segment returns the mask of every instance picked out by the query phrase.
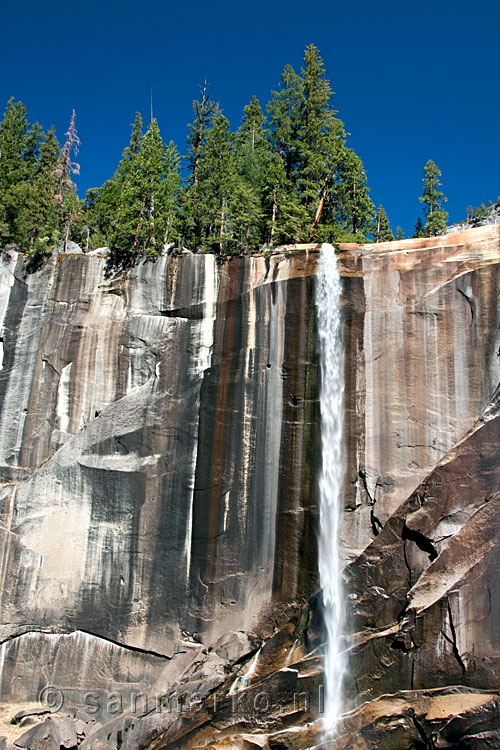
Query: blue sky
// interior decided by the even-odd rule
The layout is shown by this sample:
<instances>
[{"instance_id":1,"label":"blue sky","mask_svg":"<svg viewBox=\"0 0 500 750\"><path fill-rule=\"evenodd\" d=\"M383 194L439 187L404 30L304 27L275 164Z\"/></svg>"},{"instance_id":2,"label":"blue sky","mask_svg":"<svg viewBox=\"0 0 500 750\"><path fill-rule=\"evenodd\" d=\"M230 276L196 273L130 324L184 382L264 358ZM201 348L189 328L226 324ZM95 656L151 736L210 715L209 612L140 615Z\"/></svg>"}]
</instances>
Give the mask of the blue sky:
<instances>
[{"instance_id":1,"label":"blue sky","mask_svg":"<svg viewBox=\"0 0 500 750\"><path fill-rule=\"evenodd\" d=\"M440 167L451 220L463 218L468 204L476 205L500 195L500 119L498 31L500 24L499 0L484 0L476 5L462 0L402 0L309 2L256 0L250 3L185 1L179 2L92 0L77 4L53 0L46 4L31 1L5 4L2 9L0 107L12 95L26 104L31 122L37 119L46 127L54 123L61 141L73 106L76 110L78 132L81 139L79 192L82 197L87 188L100 185L112 173L127 141L136 109L148 116L150 88L153 84L154 107L164 139L173 139L183 154L188 122L192 119L191 104L206 77L214 100L219 101L234 130L239 123L244 106L254 93L264 106L286 62L300 69L304 48L314 42L321 52L335 95L334 104L350 135L349 143L364 161L373 200L384 205L392 223L411 233L421 209L418 200L424 163L431 157Z\"/></svg>"}]
</instances>

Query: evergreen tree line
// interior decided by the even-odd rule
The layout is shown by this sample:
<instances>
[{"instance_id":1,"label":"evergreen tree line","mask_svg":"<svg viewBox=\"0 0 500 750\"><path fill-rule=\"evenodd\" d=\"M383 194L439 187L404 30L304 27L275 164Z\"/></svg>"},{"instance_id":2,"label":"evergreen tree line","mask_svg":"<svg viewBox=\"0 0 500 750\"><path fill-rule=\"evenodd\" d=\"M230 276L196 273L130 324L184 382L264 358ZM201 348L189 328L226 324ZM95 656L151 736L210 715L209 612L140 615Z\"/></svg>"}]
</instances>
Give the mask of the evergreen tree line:
<instances>
[{"instance_id":1,"label":"evergreen tree line","mask_svg":"<svg viewBox=\"0 0 500 750\"><path fill-rule=\"evenodd\" d=\"M479 224L481 220L489 216L494 211L500 211L500 196L498 196L494 204L490 198L486 206L483 201L479 207L467 206L467 216L466 221L472 225Z\"/></svg>"},{"instance_id":2,"label":"evergreen tree line","mask_svg":"<svg viewBox=\"0 0 500 750\"><path fill-rule=\"evenodd\" d=\"M49 251L63 238L67 241L75 219L81 210L72 176L79 172L79 165L72 161L73 154L78 152L79 141L76 132L74 110L71 119L64 146L60 147L53 126L45 134L38 122L30 127L24 105L11 99L8 104L3 120L0 124L0 248L12 244L30 253L44 253Z\"/></svg>"},{"instance_id":3,"label":"evergreen tree line","mask_svg":"<svg viewBox=\"0 0 500 750\"><path fill-rule=\"evenodd\" d=\"M72 177L80 171L75 159L79 144L73 111L64 146L60 147L52 127L45 134L39 124L29 125L25 107L11 98L0 126L0 247L12 244L29 253L43 254L72 238L88 251L106 245L117 257L141 254L157 255L166 246L228 254L254 251L264 246L309 241L350 242L385 241L395 239L389 220L381 204L375 211L362 161L346 143L346 130L332 103L333 95L318 48L311 44L306 50L300 75L289 65L285 66L279 83L264 110L255 96L244 109L240 127L232 133L229 122L204 85L199 99L193 102L193 122L188 126L187 153L183 160L174 142L164 142L154 117L144 131L141 115L137 112L129 141L113 176L100 188L89 190L84 200L79 202ZM423 203L426 221L418 231L433 235L445 232L447 215L441 207L445 198L439 188L439 171L432 161L425 166ZM396 240L405 236L398 226Z\"/></svg>"}]
</instances>

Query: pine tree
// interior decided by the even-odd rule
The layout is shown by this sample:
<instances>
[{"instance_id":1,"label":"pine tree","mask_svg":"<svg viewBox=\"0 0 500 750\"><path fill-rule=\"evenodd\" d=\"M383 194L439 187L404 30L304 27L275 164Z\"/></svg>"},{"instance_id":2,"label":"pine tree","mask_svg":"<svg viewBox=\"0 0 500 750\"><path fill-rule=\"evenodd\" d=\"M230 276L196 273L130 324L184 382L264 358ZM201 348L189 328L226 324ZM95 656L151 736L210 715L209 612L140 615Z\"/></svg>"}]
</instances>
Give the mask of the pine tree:
<instances>
[{"instance_id":1,"label":"pine tree","mask_svg":"<svg viewBox=\"0 0 500 750\"><path fill-rule=\"evenodd\" d=\"M4 206L0 200L0 248L4 246L9 240L9 235L10 233L6 214L6 210Z\"/></svg>"},{"instance_id":2,"label":"pine tree","mask_svg":"<svg viewBox=\"0 0 500 750\"><path fill-rule=\"evenodd\" d=\"M156 120L152 120L142 141L142 147L131 167L122 187L116 225L111 238L112 250L119 253L130 252L134 254L157 254L159 250L155 222L155 203L160 187L164 149Z\"/></svg>"},{"instance_id":3,"label":"pine tree","mask_svg":"<svg viewBox=\"0 0 500 750\"><path fill-rule=\"evenodd\" d=\"M256 190L242 179L236 175L231 189L226 234L226 247L232 252L247 252L257 249L261 241L261 235L263 214L261 208L260 197ZM219 242L219 251L223 251L221 247Z\"/></svg>"},{"instance_id":4,"label":"pine tree","mask_svg":"<svg viewBox=\"0 0 500 750\"><path fill-rule=\"evenodd\" d=\"M239 178L235 185L233 224L239 247L244 250L254 249L265 240L264 216L263 205L266 176L272 156L264 128L265 119L258 101L255 95L244 109L244 115L241 125L236 134L235 145L236 170Z\"/></svg>"},{"instance_id":5,"label":"pine tree","mask_svg":"<svg viewBox=\"0 0 500 750\"><path fill-rule=\"evenodd\" d=\"M482 202L480 206L474 210L474 218L476 218L480 219L486 217L488 212L484 202Z\"/></svg>"},{"instance_id":6,"label":"pine tree","mask_svg":"<svg viewBox=\"0 0 500 750\"><path fill-rule=\"evenodd\" d=\"M26 170L26 175L25 179L30 180L36 176L38 169L38 163L40 156L40 150L43 137L43 130L41 126L38 122L35 122L28 132L27 136L26 149L23 157Z\"/></svg>"},{"instance_id":7,"label":"pine tree","mask_svg":"<svg viewBox=\"0 0 500 750\"><path fill-rule=\"evenodd\" d=\"M143 121L141 114L136 111L128 146L124 150L121 159L116 169L112 179L116 182L121 183L125 180L130 170L132 164L139 152L141 148Z\"/></svg>"},{"instance_id":8,"label":"pine tree","mask_svg":"<svg viewBox=\"0 0 500 750\"><path fill-rule=\"evenodd\" d=\"M442 204L448 200L440 189L441 183L439 179L441 172L433 161L429 160L424 168L424 175L422 179L424 185L423 190L423 194L418 200L425 205L423 209L426 217L425 231L427 235L433 236L447 233L446 222L448 218L448 213L442 208Z\"/></svg>"},{"instance_id":9,"label":"pine tree","mask_svg":"<svg viewBox=\"0 0 500 750\"><path fill-rule=\"evenodd\" d=\"M73 155L77 155L80 143L76 129L76 114L74 109L72 113L68 130L66 133L66 140L62 149L60 155L56 169L56 175L58 179L58 184L59 190L57 196L60 203L62 204L66 195L75 188L72 178L72 174L79 174L80 168L79 164L72 161Z\"/></svg>"},{"instance_id":10,"label":"pine tree","mask_svg":"<svg viewBox=\"0 0 500 750\"><path fill-rule=\"evenodd\" d=\"M20 184L17 189L19 209L14 225L15 229L15 239L21 249L31 253L39 253L43 254L51 250L57 240L58 206L56 195L58 188L57 168L60 149L53 126L42 139L38 149L38 157L33 164L33 174L32 179Z\"/></svg>"},{"instance_id":11,"label":"pine tree","mask_svg":"<svg viewBox=\"0 0 500 750\"><path fill-rule=\"evenodd\" d=\"M79 145L73 112L64 147L60 150L52 130L54 151L51 167L44 167L49 149L38 122L30 128L23 105L10 99L0 130L0 241L14 241L30 252L46 251L62 232L66 249L68 237L84 236L87 248L108 244L114 253L157 254L167 242L186 239L191 246L223 253L254 250L264 242L271 244L313 239L328 240L366 241L366 235L373 233L377 241L392 239L392 230L381 205L373 224L375 210L369 194L365 170L359 157L346 145L344 127L332 105L333 94L317 47L307 46L300 76L288 64L283 71L278 91L273 92L267 107L268 128L258 100L254 97L245 108L241 124L235 135L203 85L200 100L193 102L194 120L189 127L187 159L191 173L181 190L179 156L174 144L165 145L153 118L143 137L141 115L136 113L130 140L112 177L102 186L88 191L82 212L72 177L80 168L73 160ZM435 179L437 167L430 161L426 167L423 201L428 232L439 233L447 215L442 209L443 195Z\"/></svg>"},{"instance_id":12,"label":"pine tree","mask_svg":"<svg viewBox=\"0 0 500 750\"><path fill-rule=\"evenodd\" d=\"M415 226L414 232L413 234L413 238L417 238L426 237L427 235L422 219L418 216Z\"/></svg>"},{"instance_id":13,"label":"pine tree","mask_svg":"<svg viewBox=\"0 0 500 750\"><path fill-rule=\"evenodd\" d=\"M334 201L333 205L335 224L327 229L334 235L334 239L349 241L366 241L366 235L371 232L373 224L374 206L369 194L366 175L362 162L352 149L343 144L339 151L338 180L333 190ZM341 230L340 235L336 226Z\"/></svg>"},{"instance_id":14,"label":"pine tree","mask_svg":"<svg viewBox=\"0 0 500 750\"><path fill-rule=\"evenodd\" d=\"M180 171L181 161L179 153L175 143L171 140L168 144L165 150L165 166L163 187L161 199L163 245L176 240L179 238L179 207L178 203L181 181Z\"/></svg>"},{"instance_id":15,"label":"pine tree","mask_svg":"<svg viewBox=\"0 0 500 750\"><path fill-rule=\"evenodd\" d=\"M238 172L245 180L249 184L259 190L264 180L264 174L270 155L264 127L265 119L258 99L254 95L249 104L245 106L242 122L236 134L236 160Z\"/></svg>"},{"instance_id":16,"label":"pine tree","mask_svg":"<svg viewBox=\"0 0 500 750\"><path fill-rule=\"evenodd\" d=\"M23 104L10 99L7 106L3 120L0 124L0 239L2 243L13 242L23 251L32 252L47 252L57 240L57 204L56 200L57 184L55 173L58 163L59 147L53 127L45 136L39 123L29 126L26 110Z\"/></svg>"},{"instance_id":17,"label":"pine tree","mask_svg":"<svg viewBox=\"0 0 500 750\"><path fill-rule=\"evenodd\" d=\"M206 249L212 249L220 253L234 249L232 241L235 237L231 232L231 214L236 178L236 168L229 122L223 115L218 115L215 120L211 129L207 132L199 163L198 182L195 186L196 192L195 215L201 231L201 245Z\"/></svg>"},{"instance_id":18,"label":"pine tree","mask_svg":"<svg viewBox=\"0 0 500 750\"><path fill-rule=\"evenodd\" d=\"M301 124L304 97L303 92L303 80L296 73L291 65L286 65L281 75L279 91L271 91L272 97L267 106L269 125L269 138L271 149L274 154L270 160L266 176L264 192L265 214L267 218L267 237L270 245L297 241L307 222L307 212L300 204L295 185L297 177L298 159L298 135Z\"/></svg>"},{"instance_id":19,"label":"pine tree","mask_svg":"<svg viewBox=\"0 0 500 750\"><path fill-rule=\"evenodd\" d=\"M24 180L27 172L24 157L29 144L29 127L26 109L22 102L15 102L12 97L8 102L0 128L0 193L3 197L12 186Z\"/></svg>"},{"instance_id":20,"label":"pine tree","mask_svg":"<svg viewBox=\"0 0 500 750\"><path fill-rule=\"evenodd\" d=\"M78 153L80 142L76 129L76 113L73 109L65 142L61 151L55 171L58 187L56 198L59 205L59 212L61 229L63 234L64 252L66 252L72 224L76 218L79 208L79 203L76 191L76 186L71 176L79 174L80 165L72 160Z\"/></svg>"},{"instance_id":21,"label":"pine tree","mask_svg":"<svg viewBox=\"0 0 500 750\"><path fill-rule=\"evenodd\" d=\"M117 216L120 201L121 189L120 185L112 179L105 182L102 188L91 188L87 191L84 204L85 223L88 229L90 235L89 244L91 249L95 249L99 247L109 246L110 236L114 228Z\"/></svg>"},{"instance_id":22,"label":"pine tree","mask_svg":"<svg viewBox=\"0 0 500 750\"><path fill-rule=\"evenodd\" d=\"M275 153L271 158L266 175L266 180L263 193L263 202L266 230L265 234L270 246L299 241L303 227L307 225L308 217L306 209L300 203L293 185L287 176L284 161Z\"/></svg>"},{"instance_id":23,"label":"pine tree","mask_svg":"<svg viewBox=\"0 0 500 750\"><path fill-rule=\"evenodd\" d=\"M396 241L401 241L405 239L405 233L402 227L398 225L396 228L395 237Z\"/></svg>"},{"instance_id":24,"label":"pine tree","mask_svg":"<svg viewBox=\"0 0 500 750\"><path fill-rule=\"evenodd\" d=\"M195 248L202 244L203 230L201 223L203 211L198 202L202 192L198 189L200 165L205 145L207 132L213 127L214 120L219 111L218 105L212 101L207 89L207 82L205 81L201 91L201 100L193 100L194 121L188 125L187 150L187 160L190 172L189 181L180 195L181 205L181 221L183 238L189 245Z\"/></svg>"},{"instance_id":25,"label":"pine tree","mask_svg":"<svg viewBox=\"0 0 500 750\"><path fill-rule=\"evenodd\" d=\"M194 120L188 127L188 160L191 171L192 184L197 186L199 178L199 166L206 133L212 127L214 119L218 113L218 105L210 99L210 95L207 90L207 83L205 80L201 93L201 100L194 100L192 105L195 116Z\"/></svg>"},{"instance_id":26,"label":"pine tree","mask_svg":"<svg viewBox=\"0 0 500 750\"><path fill-rule=\"evenodd\" d=\"M269 121L270 142L274 150L283 162L287 179L291 179L298 165L297 147L298 143L298 135L301 124L303 100L303 81L295 72L291 65L286 65L281 75L279 91L271 91L272 97L267 106Z\"/></svg>"},{"instance_id":27,"label":"pine tree","mask_svg":"<svg viewBox=\"0 0 500 750\"><path fill-rule=\"evenodd\" d=\"M173 144L166 147L161 137L157 121L153 118L142 140L141 146L131 164L130 169L122 185L116 225L111 234L111 247L114 254L120 256L128 253L158 255L172 229L172 215L179 184L179 156Z\"/></svg>"},{"instance_id":28,"label":"pine tree","mask_svg":"<svg viewBox=\"0 0 500 750\"><path fill-rule=\"evenodd\" d=\"M28 177L28 168L25 160L25 156L28 149L30 133L26 110L21 101L15 102L13 97L8 102L0 128L0 230L2 234L2 240L4 244L14 240L14 226L19 208L18 197L19 187Z\"/></svg>"},{"instance_id":29,"label":"pine tree","mask_svg":"<svg viewBox=\"0 0 500 750\"><path fill-rule=\"evenodd\" d=\"M324 64L316 47L312 44L307 47L304 55L302 116L298 136L298 154L299 162L297 184L301 202L307 209L310 219L308 234L312 239L316 233L337 168L342 140L345 136L343 123L335 117L336 113L331 104L333 93L325 74ZM355 217L354 224L358 224Z\"/></svg>"},{"instance_id":30,"label":"pine tree","mask_svg":"<svg viewBox=\"0 0 500 750\"><path fill-rule=\"evenodd\" d=\"M382 205L379 204L375 217L372 230L374 242L382 242L395 240L386 212Z\"/></svg>"},{"instance_id":31,"label":"pine tree","mask_svg":"<svg viewBox=\"0 0 500 750\"><path fill-rule=\"evenodd\" d=\"M131 132L129 144L124 150L120 161L112 178L106 181L102 188L93 188L87 191L85 202L85 222L91 236L90 244L93 249L110 243L110 238L115 226L121 199L121 194L124 183L130 173L133 163L140 151L142 138L143 119L140 113L136 112Z\"/></svg>"}]
</instances>

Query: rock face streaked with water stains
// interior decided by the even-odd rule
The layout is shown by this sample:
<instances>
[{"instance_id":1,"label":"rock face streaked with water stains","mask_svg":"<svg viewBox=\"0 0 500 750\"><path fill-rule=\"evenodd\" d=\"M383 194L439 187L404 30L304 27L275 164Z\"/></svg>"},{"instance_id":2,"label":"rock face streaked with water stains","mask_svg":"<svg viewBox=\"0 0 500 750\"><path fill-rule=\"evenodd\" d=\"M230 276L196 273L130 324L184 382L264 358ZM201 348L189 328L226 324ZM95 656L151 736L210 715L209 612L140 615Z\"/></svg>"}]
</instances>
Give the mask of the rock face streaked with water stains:
<instances>
[{"instance_id":1,"label":"rock face streaked with water stains","mask_svg":"<svg viewBox=\"0 0 500 750\"><path fill-rule=\"evenodd\" d=\"M124 274L107 278L105 257L53 256L41 270L28 274L23 256L3 256L0 262L2 345L0 443L2 567L1 700L34 704L47 683L60 688L67 705L82 707L101 723L81 746L130 748L217 747L287 749L308 747L318 740L317 712L321 705L321 621L318 588L316 538L319 455L318 358L313 297L318 253L315 245L259 257L235 258L217 265L213 255L144 260ZM448 237L338 248L344 286L346 511L343 534L351 664L346 709L355 709L340 726L337 748L442 747L489 747L500 731L497 690L500 674L498 559L499 431L500 239L499 227L484 227ZM462 723L449 719L460 712Z\"/></svg>"}]
</instances>

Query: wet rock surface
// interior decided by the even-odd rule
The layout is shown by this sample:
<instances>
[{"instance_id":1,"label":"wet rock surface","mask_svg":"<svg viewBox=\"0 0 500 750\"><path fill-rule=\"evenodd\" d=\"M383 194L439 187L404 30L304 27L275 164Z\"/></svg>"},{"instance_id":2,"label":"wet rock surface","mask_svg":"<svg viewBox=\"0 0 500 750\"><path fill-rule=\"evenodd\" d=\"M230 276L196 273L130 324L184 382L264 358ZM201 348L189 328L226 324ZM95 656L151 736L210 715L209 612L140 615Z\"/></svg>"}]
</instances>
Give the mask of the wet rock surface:
<instances>
[{"instance_id":1,"label":"wet rock surface","mask_svg":"<svg viewBox=\"0 0 500 750\"><path fill-rule=\"evenodd\" d=\"M37 726L16 727L35 746L103 748L226 748L286 750L321 746L321 612L316 561L317 481L319 462L318 359L313 300L318 246L304 246L263 257L235 258L218 265L213 256L164 257L139 263L122 275L109 275L105 256L53 255L44 267L29 274L23 256L2 256L0 263L1 368L0 373L0 533L2 540L0 691L3 704L28 703L16 721L41 721ZM346 685L346 712L334 748L498 747L500 663L498 565L499 463L500 228L485 227L444 237L367 246L341 246L345 364L345 513L343 533L351 673ZM41 706L57 713L28 717L29 710Z\"/></svg>"}]
</instances>

